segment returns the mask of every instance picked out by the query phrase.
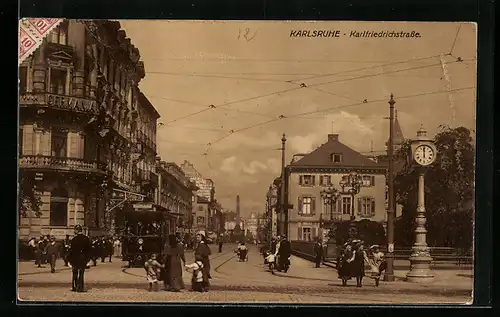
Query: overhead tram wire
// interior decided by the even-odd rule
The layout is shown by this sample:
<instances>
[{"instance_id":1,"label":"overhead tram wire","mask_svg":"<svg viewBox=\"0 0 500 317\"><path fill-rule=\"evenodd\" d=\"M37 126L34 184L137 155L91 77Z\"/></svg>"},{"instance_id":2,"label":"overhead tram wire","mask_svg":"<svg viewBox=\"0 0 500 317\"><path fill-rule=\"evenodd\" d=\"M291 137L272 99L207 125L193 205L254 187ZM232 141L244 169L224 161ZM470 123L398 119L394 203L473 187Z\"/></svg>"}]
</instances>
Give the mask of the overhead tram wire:
<instances>
[{"instance_id":1,"label":"overhead tram wire","mask_svg":"<svg viewBox=\"0 0 500 317\"><path fill-rule=\"evenodd\" d=\"M348 73L361 71L379 68L380 67L386 67L391 66L408 63L425 60L440 57L440 55L430 55L432 56L420 57L422 58L417 58L388 63L379 65L375 65L361 68L342 71L332 73L328 74L314 76L293 80L292 81L296 82L311 79L334 76L336 75Z\"/></svg>"},{"instance_id":2,"label":"overhead tram wire","mask_svg":"<svg viewBox=\"0 0 500 317\"><path fill-rule=\"evenodd\" d=\"M216 106L212 108L225 108L231 105L248 101L276 95L305 88L309 88L319 86L335 83L343 82L347 82L352 80L356 80L380 76L387 74L399 73L414 70L418 70L432 67L441 66L441 63L426 65L422 66L406 68L393 71L379 73L338 80L308 85L302 84L298 87L291 88L270 93L242 99L229 102ZM213 109L210 107L202 110L173 120L167 123L176 122L207 111ZM449 63L450 64L462 62L457 60ZM276 121L277 120L272 120L269 122Z\"/></svg>"},{"instance_id":3,"label":"overhead tram wire","mask_svg":"<svg viewBox=\"0 0 500 317\"><path fill-rule=\"evenodd\" d=\"M342 79L328 82L318 83L307 85L300 85L299 87L295 87L266 94L238 100L222 104L217 107L221 108L225 108L228 106L248 101L281 94L305 88L309 88L319 86L335 83L342 82L347 82L352 80L356 80L380 76L387 74L399 73L414 70L418 70L432 67L441 66L441 62L436 64L426 65L422 66L407 68L391 71L374 74L360 76L352 78ZM458 63L460 61L453 61L448 64ZM177 120L185 119L183 118L178 118ZM191 115L185 116L190 117Z\"/></svg>"},{"instance_id":4,"label":"overhead tram wire","mask_svg":"<svg viewBox=\"0 0 500 317\"><path fill-rule=\"evenodd\" d=\"M193 102L177 100L178 99L173 99L160 96L152 95L148 95L149 97L154 98L163 99L169 101L181 103L204 108L210 107L210 105L205 105ZM266 117L273 117L265 114L247 111L234 109L226 108L223 109L230 112L248 114L257 116ZM182 117L175 119L178 120L182 119Z\"/></svg>"},{"instance_id":5,"label":"overhead tram wire","mask_svg":"<svg viewBox=\"0 0 500 317\"><path fill-rule=\"evenodd\" d=\"M286 83L286 80L272 79L259 78L239 77L226 76L203 74L188 74L190 73L182 74L174 73L162 72L154 71L150 71L146 73L153 74L161 74L177 76L181 76L202 77L215 78L226 79L243 80L267 82L275 82Z\"/></svg>"},{"instance_id":6,"label":"overhead tram wire","mask_svg":"<svg viewBox=\"0 0 500 317\"><path fill-rule=\"evenodd\" d=\"M222 108L226 109L230 111L227 106L234 104L262 98L270 96L277 95L300 89L305 87L301 86L288 89L282 90L267 94L256 96L222 104L214 107L215 108ZM346 81L368 77L372 77L379 76L385 74L396 73L409 70L416 69L420 69L428 67L433 67L440 64L433 65L435 64L413 68L409 68L396 71L379 73L377 74L361 76L360 77L343 79L343 80L324 83L318 83L309 85L306 87L312 87L332 83ZM404 63L405 61L399 61L401 62L392 63L381 65L362 68L359 69L342 71L323 76L332 76L337 74L360 71L373 68L399 64ZM214 108L209 107L202 110L173 120L166 123L166 124L179 121L190 117L207 111ZM418 59L414 59L406 61L408 62L433 58L440 55L432 55L434 56L423 57ZM291 80L285 82L296 85L295 81L300 81L298 80ZM267 116L263 114L259 114L259 115ZM168 98L164 98L164 99L168 100ZM258 114L256 113L250 113L253 114ZM161 97L157 96L159 98L163 98ZM244 113L246 112L238 111Z\"/></svg>"},{"instance_id":7,"label":"overhead tram wire","mask_svg":"<svg viewBox=\"0 0 500 317\"><path fill-rule=\"evenodd\" d=\"M350 107L376 103L381 102L387 102L386 98L384 99L372 100L365 102L361 102L345 105L329 108L312 111L296 114L295 115L281 116L278 118L250 126L237 130L230 134L224 136L212 142L208 143L210 147L215 144L236 133L244 131L283 119L291 119L308 115L313 114L324 112L328 112L334 110ZM461 91L470 89L474 89L477 87L465 87L463 88L458 88L447 91L439 91L424 93L401 96L396 97L399 99L406 99L431 95L453 92Z\"/></svg>"}]
</instances>

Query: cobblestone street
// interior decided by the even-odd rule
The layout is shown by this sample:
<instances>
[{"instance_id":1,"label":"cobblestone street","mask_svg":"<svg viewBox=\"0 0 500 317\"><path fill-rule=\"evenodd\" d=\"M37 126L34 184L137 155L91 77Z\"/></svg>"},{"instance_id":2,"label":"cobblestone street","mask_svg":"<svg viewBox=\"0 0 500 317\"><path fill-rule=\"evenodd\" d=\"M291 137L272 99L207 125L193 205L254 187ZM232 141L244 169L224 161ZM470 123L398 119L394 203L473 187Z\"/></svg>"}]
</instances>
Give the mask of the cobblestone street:
<instances>
[{"instance_id":1,"label":"cobblestone street","mask_svg":"<svg viewBox=\"0 0 500 317\"><path fill-rule=\"evenodd\" d=\"M157 292L148 292L144 268L126 268L126 263L116 259L111 263L100 263L85 272L87 293L75 293L70 291L71 272L69 268L63 266L60 260L55 274L51 274L49 268L36 268L32 262L19 262L19 297L21 301L33 301L82 302L86 301L109 302L215 302L303 303L360 304L366 303L377 304L415 304L419 303L434 304L464 304L471 300L472 278L468 277L470 270L449 270L436 272L436 282L429 285L410 284L399 279L391 283L381 282L380 287L376 288L372 279L365 278L363 288L357 288L351 280L349 287L342 287L335 270L329 267L314 268L312 263L297 257L292 257L290 270L287 274L279 273L272 275L263 264L263 259L255 247L250 247L249 262L238 262L232 245L225 245L222 253L213 253L212 258L212 271L211 290L206 293L197 293L185 291L178 293L161 291ZM186 272L183 276L187 289L190 285L190 274ZM192 261L192 253L187 252L187 261ZM398 276L404 276L404 272L397 272Z\"/></svg>"}]
</instances>

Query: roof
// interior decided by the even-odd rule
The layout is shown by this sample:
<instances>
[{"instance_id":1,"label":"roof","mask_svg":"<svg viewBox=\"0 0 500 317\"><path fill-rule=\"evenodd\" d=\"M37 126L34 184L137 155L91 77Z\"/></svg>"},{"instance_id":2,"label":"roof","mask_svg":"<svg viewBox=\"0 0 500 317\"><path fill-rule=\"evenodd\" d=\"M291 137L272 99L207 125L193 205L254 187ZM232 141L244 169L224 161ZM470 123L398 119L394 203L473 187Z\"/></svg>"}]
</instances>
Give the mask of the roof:
<instances>
[{"instance_id":1,"label":"roof","mask_svg":"<svg viewBox=\"0 0 500 317\"><path fill-rule=\"evenodd\" d=\"M139 101L140 105L144 107L149 113L154 115L155 119L156 119L160 118L160 114L158 112L146 96L141 92L139 92Z\"/></svg>"},{"instance_id":2,"label":"roof","mask_svg":"<svg viewBox=\"0 0 500 317\"><path fill-rule=\"evenodd\" d=\"M399 123L397 113L397 109L395 112L395 117L393 125L394 130L393 131L393 144L396 145L402 145L405 141L405 140L401 127ZM387 147L389 143L389 139L386 143Z\"/></svg>"},{"instance_id":3,"label":"roof","mask_svg":"<svg viewBox=\"0 0 500 317\"><path fill-rule=\"evenodd\" d=\"M328 141L310 153L295 162L291 163L291 167L356 167L379 168L384 168L384 166L369 159L365 156L351 148L340 142L338 138L338 134L328 134ZM342 154L342 161L339 163L332 162L332 154Z\"/></svg>"}]
</instances>

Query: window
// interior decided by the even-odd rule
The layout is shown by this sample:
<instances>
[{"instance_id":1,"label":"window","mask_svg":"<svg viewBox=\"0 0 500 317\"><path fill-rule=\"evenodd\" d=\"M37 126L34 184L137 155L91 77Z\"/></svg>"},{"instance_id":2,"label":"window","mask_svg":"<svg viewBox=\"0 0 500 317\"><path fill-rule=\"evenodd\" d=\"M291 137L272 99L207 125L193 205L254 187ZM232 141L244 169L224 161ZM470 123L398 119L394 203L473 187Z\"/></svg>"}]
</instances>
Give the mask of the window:
<instances>
[{"instance_id":1,"label":"window","mask_svg":"<svg viewBox=\"0 0 500 317\"><path fill-rule=\"evenodd\" d=\"M302 240L309 241L313 240L312 239L312 229L310 228L302 228Z\"/></svg>"},{"instance_id":2,"label":"window","mask_svg":"<svg viewBox=\"0 0 500 317\"><path fill-rule=\"evenodd\" d=\"M303 175L299 176L299 184L303 186L311 186L315 185L315 176L313 175Z\"/></svg>"},{"instance_id":3,"label":"window","mask_svg":"<svg viewBox=\"0 0 500 317\"><path fill-rule=\"evenodd\" d=\"M315 198L313 197L299 197L298 206L298 213L301 215L311 215L315 214Z\"/></svg>"},{"instance_id":4,"label":"window","mask_svg":"<svg viewBox=\"0 0 500 317\"><path fill-rule=\"evenodd\" d=\"M52 156L61 157L66 157L67 155L67 132L58 131L53 129L51 139L51 150Z\"/></svg>"},{"instance_id":5,"label":"window","mask_svg":"<svg viewBox=\"0 0 500 317\"><path fill-rule=\"evenodd\" d=\"M352 201L351 197L347 196L346 197L342 197L342 214L347 215L345 214L350 215L352 211Z\"/></svg>"},{"instance_id":6,"label":"window","mask_svg":"<svg viewBox=\"0 0 500 317\"><path fill-rule=\"evenodd\" d=\"M49 34L48 39L49 42L63 45L67 45L67 43L68 25L66 21L60 24L60 25L50 32L50 36Z\"/></svg>"},{"instance_id":7,"label":"window","mask_svg":"<svg viewBox=\"0 0 500 317\"><path fill-rule=\"evenodd\" d=\"M20 67L19 70L19 93L23 93L27 91L27 77L28 73L27 71L27 67Z\"/></svg>"},{"instance_id":8,"label":"window","mask_svg":"<svg viewBox=\"0 0 500 317\"><path fill-rule=\"evenodd\" d=\"M68 214L67 216L68 200L68 195L67 191L63 188L58 187L51 192L50 205L50 226L67 226Z\"/></svg>"},{"instance_id":9,"label":"window","mask_svg":"<svg viewBox=\"0 0 500 317\"><path fill-rule=\"evenodd\" d=\"M328 186L332 185L331 178L331 176L327 175L323 175L325 176L320 176L320 185L323 186Z\"/></svg>"},{"instance_id":10,"label":"window","mask_svg":"<svg viewBox=\"0 0 500 317\"><path fill-rule=\"evenodd\" d=\"M198 217L197 218L197 224L204 224L205 222L205 217L200 216Z\"/></svg>"},{"instance_id":11,"label":"window","mask_svg":"<svg viewBox=\"0 0 500 317\"><path fill-rule=\"evenodd\" d=\"M51 69L50 78L50 92L54 94L58 94L62 95L66 93L66 80L67 72L66 70L56 69Z\"/></svg>"},{"instance_id":12,"label":"window","mask_svg":"<svg viewBox=\"0 0 500 317\"><path fill-rule=\"evenodd\" d=\"M373 186L374 186L375 181L375 177L370 175L363 175L362 178L362 186L368 187Z\"/></svg>"},{"instance_id":13,"label":"window","mask_svg":"<svg viewBox=\"0 0 500 317\"><path fill-rule=\"evenodd\" d=\"M340 154L335 153L331 155L332 162L335 163L341 163L342 159L342 155Z\"/></svg>"},{"instance_id":14,"label":"window","mask_svg":"<svg viewBox=\"0 0 500 317\"><path fill-rule=\"evenodd\" d=\"M374 197L362 197L358 198L358 214L362 217L372 217L375 213L375 201Z\"/></svg>"}]
</instances>

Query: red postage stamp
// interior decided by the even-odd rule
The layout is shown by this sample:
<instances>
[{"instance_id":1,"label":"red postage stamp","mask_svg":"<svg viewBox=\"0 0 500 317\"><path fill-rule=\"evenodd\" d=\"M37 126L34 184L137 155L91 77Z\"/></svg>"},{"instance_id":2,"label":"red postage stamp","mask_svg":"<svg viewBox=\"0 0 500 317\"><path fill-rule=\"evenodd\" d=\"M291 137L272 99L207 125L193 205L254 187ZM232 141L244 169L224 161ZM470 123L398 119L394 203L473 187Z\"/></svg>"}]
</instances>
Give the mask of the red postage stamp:
<instances>
[{"instance_id":1,"label":"red postage stamp","mask_svg":"<svg viewBox=\"0 0 500 317\"><path fill-rule=\"evenodd\" d=\"M50 18L28 18L24 19L21 19L19 23L19 65L30 55L42 44L43 40L48 34L52 30L59 25L62 19Z\"/></svg>"},{"instance_id":2,"label":"red postage stamp","mask_svg":"<svg viewBox=\"0 0 500 317\"><path fill-rule=\"evenodd\" d=\"M50 18L28 18L27 21L32 25L34 30L39 33L40 36L43 36L47 34L52 28L52 27L60 22L60 19Z\"/></svg>"},{"instance_id":3,"label":"red postage stamp","mask_svg":"<svg viewBox=\"0 0 500 317\"><path fill-rule=\"evenodd\" d=\"M22 60L27 56L32 49L36 45L36 41L22 28L20 28L19 31L19 59Z\"/></svg>"}]
</instances>

